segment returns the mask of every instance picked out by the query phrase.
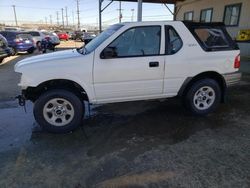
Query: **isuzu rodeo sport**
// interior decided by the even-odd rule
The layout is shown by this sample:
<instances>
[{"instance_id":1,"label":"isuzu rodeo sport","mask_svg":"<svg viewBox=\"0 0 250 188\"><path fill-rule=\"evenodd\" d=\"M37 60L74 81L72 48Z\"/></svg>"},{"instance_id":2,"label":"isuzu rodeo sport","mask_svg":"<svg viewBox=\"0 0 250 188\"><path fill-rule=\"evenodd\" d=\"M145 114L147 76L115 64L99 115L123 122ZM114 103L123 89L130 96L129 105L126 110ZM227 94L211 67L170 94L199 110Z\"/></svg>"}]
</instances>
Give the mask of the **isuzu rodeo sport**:
<instances>
[{"instance_id":1,"label":"isuzu rodeo sport","mask_svg":"<svg viewBox=\"0 0 250 188\"><path fill-rule=\"evenodd\" d=\"M85 113L85 106L83 101L87 101L91 104L99 104L152 99L159 99L179 96L183 101L184 106L192 113L196 115L205 115L214 111L219 104L225 99L226 88L239 82L241 75L238 71L240 66L240 52L238 46L230 37L222 23L201 23L174 21L169 22L137 22L116 24L110 27L86 45L78 49L66 50L48 54L35 56L22 60L15 65L15 71L21 74L21 80L19 85L22 89L22 95L18 97L22 104L26 100L34 101L34 115L37 122L47 131L60 133L71 131L81 124Z\"/></svg>"}]
</instances>

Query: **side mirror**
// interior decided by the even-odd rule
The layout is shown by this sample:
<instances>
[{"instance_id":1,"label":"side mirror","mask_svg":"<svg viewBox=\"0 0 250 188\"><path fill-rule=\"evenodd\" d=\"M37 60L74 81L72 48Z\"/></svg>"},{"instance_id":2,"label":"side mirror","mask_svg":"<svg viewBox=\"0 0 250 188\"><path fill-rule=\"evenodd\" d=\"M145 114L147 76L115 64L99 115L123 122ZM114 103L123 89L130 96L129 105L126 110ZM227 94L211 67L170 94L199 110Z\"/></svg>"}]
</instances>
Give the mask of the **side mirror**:
<instances>
[{"instance_id":1,"label":"side mirror","mask_svg":"<svg viewBox=\"0 0 250 188\"><path fill-rule=\"evenodd\" d=\"M115 48L113 47L106 47L101 53L100 57L102 58L100 59L107 59L117 57L117 55L115 51Z\"/></svg>"}]
</instances>

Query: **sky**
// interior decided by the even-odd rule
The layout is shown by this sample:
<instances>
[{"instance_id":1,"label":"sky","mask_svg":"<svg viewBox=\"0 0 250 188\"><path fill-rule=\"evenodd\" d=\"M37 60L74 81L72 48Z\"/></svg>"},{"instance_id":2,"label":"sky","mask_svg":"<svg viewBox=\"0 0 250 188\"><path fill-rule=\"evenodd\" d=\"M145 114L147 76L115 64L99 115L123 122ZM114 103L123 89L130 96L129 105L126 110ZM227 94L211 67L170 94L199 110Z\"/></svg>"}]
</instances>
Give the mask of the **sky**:
<instances>
[{"instance_id":1,"label":"sky","mask_svg":"<svg viewBox=\"0 0 250 188\"><path fill-rule=\"evenodd\" d=\"M18 24L27 23L29 22L44 23L47 21L48 25L50 22L50 14L52 19L52 23L57 23L57 11L59 15L59 23L62 24L62 13L61 9L64 8L64 22L66 23L65 7L67 7L68 17L68 22L70 25L77 24L77 16L76 9L77 5L76 0L0 0L0 23L10 24L14 25L15 23L14 13L12 5L15 5L16 12ZM98 25L98 0L79 0L80 14L80 21L81 25ZM162 4L143 3L143 21L164 20L172 20L173 17L166 7ZM113 2L108 8L104 10L103 15L103 23L108 25L118 23L119 19L119 2ZM132 21L132 14L134 14L133 20L136 21L137 13L137 3L122 2L122 16L123 14L122 22L128 21ZM104 0L103 7L109 3L109 0ZM173 9L173 5L169 5L170 8Z\"/></svg>"}]
</instances>

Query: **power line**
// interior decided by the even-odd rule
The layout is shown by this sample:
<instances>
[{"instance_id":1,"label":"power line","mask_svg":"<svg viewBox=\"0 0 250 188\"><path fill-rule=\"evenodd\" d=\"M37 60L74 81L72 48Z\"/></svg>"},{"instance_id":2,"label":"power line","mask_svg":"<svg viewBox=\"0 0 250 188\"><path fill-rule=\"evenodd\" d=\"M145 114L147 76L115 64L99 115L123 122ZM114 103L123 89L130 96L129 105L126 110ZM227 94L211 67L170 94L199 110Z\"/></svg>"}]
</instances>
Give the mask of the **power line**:
<instances>
[{"instance_id":1,"label":"power line","mask_svg":"<svg viewBox=\"0 0 250 188\"><path fill-rule=\"evenodd\" d=\"M21 6L15 6L21 8L35 9L39 9L52 10L57 10L55 8L51 8L39 7L35 7Z\"/></svg>"}]
</instances>

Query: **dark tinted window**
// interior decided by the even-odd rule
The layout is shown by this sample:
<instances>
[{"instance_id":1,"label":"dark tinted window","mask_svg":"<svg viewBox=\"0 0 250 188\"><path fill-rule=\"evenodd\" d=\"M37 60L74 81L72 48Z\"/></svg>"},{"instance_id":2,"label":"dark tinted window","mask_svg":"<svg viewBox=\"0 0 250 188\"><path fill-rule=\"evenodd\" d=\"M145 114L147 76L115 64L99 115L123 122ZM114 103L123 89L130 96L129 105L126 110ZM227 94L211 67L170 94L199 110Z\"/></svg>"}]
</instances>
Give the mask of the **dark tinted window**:
<instances>
[{"instance_id":1,"label":"dark tinted window","mask_svg":"<svg viewBox=\"0 0 250 188\"><path fill-rule=\"evenodd\" d=\"M31 41L32 37L30 34L23 33L20 33L19 35L18 33L16 37L19 38L26 39L30 39Z\"/></svg>"},{"instance_id":2,"label":"dark tinted window","mask_svg":"<svg viewBox=\"0 0 250 188\"><path fill-rule=\"evenodd\" d=\"M1 35L5 37L7 37L7 32L1 31L3 32L0 32Z\"/></svg>"},{"instance_id":3,"label":"dark tinted window","mask_svg":"<svg viewBox=\"0 0 250 188\"><path fill-rule=\"evenodd\" d=\"M40 36L39 32L27 32L33 36Z\"/></svg>"},{"instance_id":4,"label":"dark tinted window","mask_svg":"<svg viewBox=\"0 0 250 188\"><path fill-rule=\"evenodd\" d=\"M140 56L155 55L159 55L160 53L161 28L160 26L146 26L142 27L138 27L132 28L126 31L122 34L116 39L107 47L109 47L114 49L116 54L116 57L123 57Z\"/></svg>"},{"instance_id":5,"label":"dark tinted window","mask_svg":"<svg viewBox=\"0 0 250 188\"><path fill-rule=\"evenodd\" d=\"M2 31L1 33L0 31L0 35L1 34L7 39L11 39L15 38L16 34L15 32Z\"/></svg>"},{"instance_id":6,"label":"dark tinted window","mask_svg":"<svg viewBox=\"0 0 250 188\"><path fill-rule=\"evenodd\" d=\"M183 44L182 40L178 34L173 27L169 26L164 27L166 28L166 54L171 55L177 53L181 48Z\"/></svg>"}]
</instances>

